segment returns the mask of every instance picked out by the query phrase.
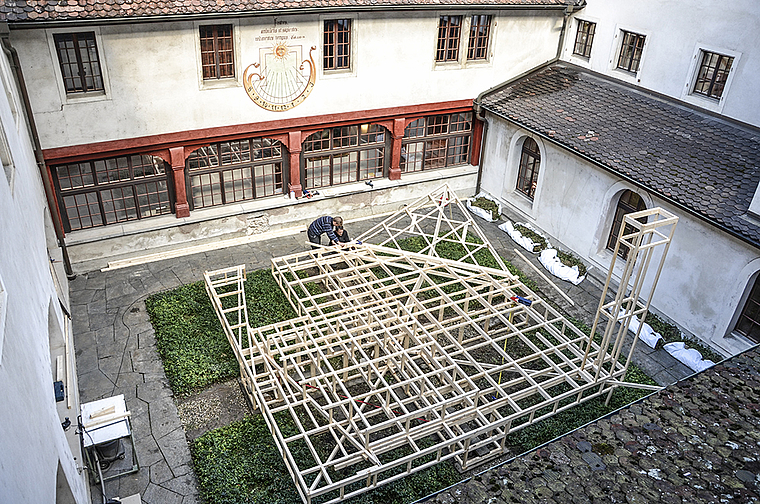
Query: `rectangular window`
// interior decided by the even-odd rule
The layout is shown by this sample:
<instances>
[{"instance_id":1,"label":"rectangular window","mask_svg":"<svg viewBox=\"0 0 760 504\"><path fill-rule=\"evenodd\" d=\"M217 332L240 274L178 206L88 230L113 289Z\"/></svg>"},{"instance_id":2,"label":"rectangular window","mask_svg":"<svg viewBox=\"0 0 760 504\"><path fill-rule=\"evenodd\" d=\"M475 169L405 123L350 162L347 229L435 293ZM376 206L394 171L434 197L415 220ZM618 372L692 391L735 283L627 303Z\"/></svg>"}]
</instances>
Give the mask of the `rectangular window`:
<instances>
[{"instance_id":1,"label":"rectangular window","mask_svg":"<svg viewBox=\"0 0 760 504\"><path fill-rule=\"evenodd\" d=\"M479 60L486 59L488 55L488 48L490 33L491 15L476 15L471 18L470 34L469 38L467 60Z\"/></svg>"},{"instance_id":2,"label":"rectangular window","mask_svg":"<svg viewBox=\"0 0 760 504\"><path fill-rule=\"evenodd\" d=\"M213 144L196 149L186 161L192 205L191 209L196 209L244 201L283 193L283 150L280 141L264 138L254 138Z\"/></svg>"},{"instance_id":3,"label":"rectangular window","mask_svg":"<svg viewBox=\"0 0 760 504\"><path fill-rule=\"evenodd\" d=\"M470 147L472 131L472 112L463 112L452 114L430 116L412 121L405 129L402 145L400 167L402 172L412 172L465 164L469 161Z\"/></svg>"},{"instance_id":4,"label":"rectangular window","mask_svg":"<svg viewBox=\"0 0 760 504\"><path fill-rule=\"evenodd\" d=\"M310 189L378 178L383 176L387 159L385 155L386 141L386 131L384 127L374 124L362 124L324 129L312 134L303 142L304 164L304 180L306 188Z\"/></svg>"},{"instance_id":5,"label":"rectangular window","mask_svg":"<svg viewBox=\"0 0 760 504\"><path fill-rule=\"evenodd\" d=\"M622 31L623 37L618 61L617 68L632 72L637 72L639 68L642 53L645 41L645 36L630 32Z\"/></svg>"},{"instance_id":6,"label":"rectangular window","mask_svg":"<svg viewBox=\"0 0 760 504\"><path fill-rule=\"evenodd\" d=\"M67 94L94 92L104 92L104 87L95 36L94 32L55 34L54 41L60 65L62 77Z\"/></svg>"},{"instance_id":7,"label":"rectangular window","mask_svg":"<svg viewBox=\"0 0 760 504\"><path fill-rule=\"evenodd\" d=\"M230 78L234 78L235 74L234 65L234 57L232 35L232 25L212 25L208 26L200 26L200 36L201 60L204 80Z\"/></svg>"},{"instance_id":8,"label":"rectangular window","mask_svg":"<svg viewBox=\"0 0 760 504\"><path fill-rule=\"evenodd\" d=\"M440 62L457 61L459 56L459 48L461 25L461 16L441 16L439 22L438 39L437 44L436 61Z\"/></svg>"},{"instance_id":9,"label":"rectangular window","mask_svg":"<svg viewBox=\"0 0 760 504\"><path fill-rule=\"evenodd\" d=\"M323 69L326 70L350 69L351 29L351 19L339 19L337 20L325 20L324 25L323 52Z\"/></svg>"},{"instance_id":10,"label":"rectangular window","mask_svg":"<svg viewBox=\"0 0 760 504\"><path fill-rule=\"evenodd\" d=\"M112 224L166 214L172 213L169 188L169 174L162 159L147 155L133 155L57 166L53 170L56 190L62 210L65 231L71 231Z\"/></svg>"},{"instance_id":11,"label":"rectangular window","mask_svg":"<svg viewBox=\"0 0 760 504\"><path fill-rule=\"evenodd\" d=\"M589 58L594 36L596 23L580 20L578 20L578 27L573 52L576 56L577 55Z\"/></svg>"},{"instance_id":12,"label":"rectangular window","mask_svg":"<svg viewBox=\"0 0 760 504\"><path fill-rule=\"evenodd\" d=\"M721 98L734 58L732 57L706 51L702 51L703 56L694 86L694 93L702 94L714 98Z\"/></svg>"}]
</instances>

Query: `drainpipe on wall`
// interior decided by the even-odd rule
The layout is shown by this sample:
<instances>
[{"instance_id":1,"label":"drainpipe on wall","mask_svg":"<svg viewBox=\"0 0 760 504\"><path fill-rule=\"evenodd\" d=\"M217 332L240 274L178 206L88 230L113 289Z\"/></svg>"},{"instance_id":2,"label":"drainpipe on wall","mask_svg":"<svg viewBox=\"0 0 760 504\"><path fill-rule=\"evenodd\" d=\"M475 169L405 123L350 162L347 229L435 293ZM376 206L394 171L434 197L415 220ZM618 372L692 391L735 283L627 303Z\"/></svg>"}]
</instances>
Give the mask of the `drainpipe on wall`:
<instances>
[{"instance_id":1,"label":"drainpipe on wall","mask_svg":"<svg viewBox=\"0 0 760 504\"><path fill-rule=\"evenodd\" d=\"M73 280L76 276L73 271L65 243L63 227L58 213L56 200L42 152L35 121L17 52L12 46L9 39L9 29L7 23L0 23L0 38L2 42L2 50L10 59L14 77L23 101L24 111L32 140L36 163L42 179L49 211L52 219L58 245L61 249L65 273L69 280Z\"/></svg>"},{"instance_id":2,"label":"drainpipe on wall","mask_svg":"<svg viewBox=\"0 0 760 504\"><path fill-rule=\"evenodd\" d=\"M480 93L473 102L473 107L476 118L484 123L481 143L480 160L476 188L476 194L480 193L481 183L484 161L485 151L484 147L486 141L489 124L483 114L482 103L483 97L489 94L507 86L543 66L551 65L560 59L561 54L565 39L568 18L573 12L576 6L570 1L564 11L563 22L559 38L557 52L554 58L511 79L503 83L497 85ZM585 7L585 0L578 5L578 9Z\"/></svg>"}]
</instances>

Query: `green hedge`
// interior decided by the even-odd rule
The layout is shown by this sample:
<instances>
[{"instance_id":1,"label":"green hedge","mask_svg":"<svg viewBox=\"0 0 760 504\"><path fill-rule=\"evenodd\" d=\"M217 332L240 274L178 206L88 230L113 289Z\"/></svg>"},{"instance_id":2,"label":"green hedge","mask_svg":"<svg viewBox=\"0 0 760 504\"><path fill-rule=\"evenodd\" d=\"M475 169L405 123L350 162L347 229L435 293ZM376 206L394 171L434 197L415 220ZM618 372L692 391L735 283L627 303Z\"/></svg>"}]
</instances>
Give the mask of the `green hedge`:
<instances>
[{"instance_id":1,"label":"green hedge","mask_svg":"<svg viewBox=\"0 0 760 504\"><path fill-rule=\"evenodd\" d=\"M295 486L278 451L262 415L255 415L207 433L194 441L191 450L201 496L208 504L297 504L301 503ZM462 479L451 462L444 462L426 470L345 501L354 504L394 504L407 503L423 497L435 490L451 485ZM299 458L300 454L296 452L293 457Z\"/></svg>"},{"instance_id":2,"label":"green hedge","mask_svg":"<svg viewBox=\"0 0 760 504\"><path fill-rule=\"evenodd\" d=\"M202 281L150 296L146 301L147 310L154 328L157 348L162 359L167 377L175 396L182 397L216 383L238 376L239 366L211 304ZM293 318L295 314L268 269L248 273L245 285L250 324L255 327Z\"/></svg>"}]
</instances>

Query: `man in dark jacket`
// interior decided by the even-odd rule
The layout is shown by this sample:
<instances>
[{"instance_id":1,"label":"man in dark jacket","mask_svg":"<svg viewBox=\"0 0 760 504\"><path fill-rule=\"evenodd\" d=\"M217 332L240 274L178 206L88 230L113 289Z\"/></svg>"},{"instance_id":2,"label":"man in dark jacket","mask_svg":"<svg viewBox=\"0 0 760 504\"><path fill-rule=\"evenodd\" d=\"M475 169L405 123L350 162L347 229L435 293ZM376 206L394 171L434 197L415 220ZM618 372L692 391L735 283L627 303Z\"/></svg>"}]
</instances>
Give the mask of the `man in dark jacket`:
<instances>
[{"instance_id":1,"label":"man in dark jacket","mask_svg":"<svg viewBox=\"0 0 760 504\"><path fill-rule=\"evenodd\" d=\"M313 221L308 228L307 233L309 241L313 244L319 245L321 242L321 238L322 234L327 234L329 240L331 245L337 245L340 241L334 230L334 227L342 227L343 221L341 217L323 216ZM318 248L316 246L312 245L312 249Z\"/></svg>"}]
</instances>

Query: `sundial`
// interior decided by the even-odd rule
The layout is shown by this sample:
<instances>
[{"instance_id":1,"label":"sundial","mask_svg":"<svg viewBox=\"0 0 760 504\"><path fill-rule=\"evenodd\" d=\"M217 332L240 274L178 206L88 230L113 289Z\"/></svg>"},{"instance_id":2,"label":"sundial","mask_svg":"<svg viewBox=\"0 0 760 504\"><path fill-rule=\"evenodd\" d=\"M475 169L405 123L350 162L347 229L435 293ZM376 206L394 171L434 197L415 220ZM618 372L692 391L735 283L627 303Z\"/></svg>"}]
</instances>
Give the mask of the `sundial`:
<instances>
[{"instance_id":1,"label":"sundial","mask_svg":"<svg viewBox=\"0 0 760 504\"><path fill-rule=\"evenodd\" d=\"M262 49L260 53L260 62L249 65L244 72L243 79L245 89L248 95L258 106L271 111L285 111L293 108L303 102L310 93L314 86L316 75L316 69L312 54L316 47L312 46L309 51L307 59L302 57L302 46L290 46L284 43L279 43L271 47Z\"/></svg>"}]
</instances>

